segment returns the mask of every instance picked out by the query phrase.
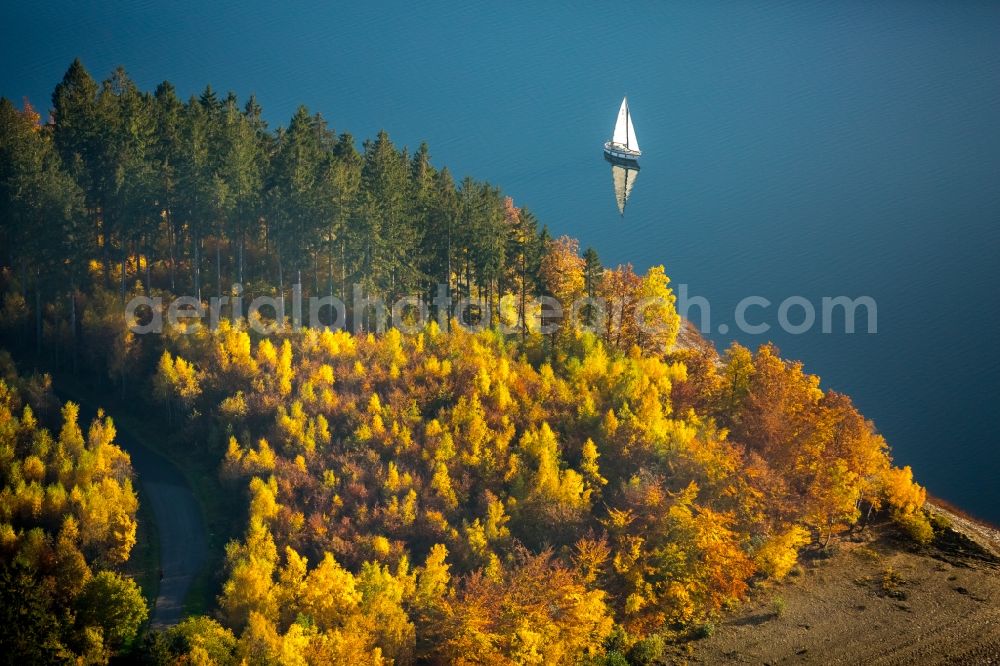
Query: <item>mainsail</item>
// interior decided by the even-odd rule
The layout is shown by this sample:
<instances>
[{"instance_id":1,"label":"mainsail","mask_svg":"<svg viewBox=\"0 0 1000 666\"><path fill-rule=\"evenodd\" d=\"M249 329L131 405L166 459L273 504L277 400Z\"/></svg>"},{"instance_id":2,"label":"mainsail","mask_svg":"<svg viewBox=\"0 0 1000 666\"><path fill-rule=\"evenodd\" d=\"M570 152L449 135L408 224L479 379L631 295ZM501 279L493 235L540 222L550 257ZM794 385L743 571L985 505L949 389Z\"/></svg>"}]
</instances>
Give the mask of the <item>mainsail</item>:
<instances>
[{"instance_id":1,"label":"mainsail","mask_svg":"<svg viewBox=\"0 0 1000 666\"><path fill-rule=\"evenodd\" d=\"M623 98L617 119L612 139L612 142L625 146L630 150L640 151L628 105L627 98Z\"/></svg>"},{"instance_id":2,"label":"mainsail","mask_svg":"<svg viewBox=\"0 0 1000 666\"><path fill-rule=\"evenodd\" d=\"M624 210L638 174L638 170L629 168L617 164L613 164L612 169L613 181L618 208L621 215L624 215Z\"/></svg>"}]
</instances>

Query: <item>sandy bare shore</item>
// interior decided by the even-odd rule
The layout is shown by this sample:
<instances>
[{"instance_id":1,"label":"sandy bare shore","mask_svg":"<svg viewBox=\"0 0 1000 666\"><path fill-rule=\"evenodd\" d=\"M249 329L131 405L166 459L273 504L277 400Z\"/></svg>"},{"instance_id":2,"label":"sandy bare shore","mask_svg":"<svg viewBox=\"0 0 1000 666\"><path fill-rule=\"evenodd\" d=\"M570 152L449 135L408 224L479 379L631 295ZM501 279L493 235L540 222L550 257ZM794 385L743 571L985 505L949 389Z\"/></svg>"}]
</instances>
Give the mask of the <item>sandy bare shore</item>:
<instances>
[{"instance_id":1,"label":"sandy bare shore","mask_svg":"<svg viewBox=\"0 0 1000 666\"><path fill-rule=\"evenodd\" d=\"M818 551L806 554L803 565L783 582L757 587L748 603L717 624L711 636L672 649L669 663L713 663L778 664L794 663L843 664L1000 664L1000 531L933 504L927 510L944 515L952 526L931 547L918 549L899 536L891 526L883 525L837 544L832 555Z\"/></svg>"},{"instance_id":2,"label":"sandy bare shore","mask_svg":"<svg viewBox=\"0 0 1000 666\"><path fill-rule=\"evenodd\" d=\"M995 558L1000 559L1000 530L992 526L963 515L936 501L928 501L925 506L928 512L943 515L950 522L953 529L973 541L980 547Z\"/></svg>"}]
</instances>

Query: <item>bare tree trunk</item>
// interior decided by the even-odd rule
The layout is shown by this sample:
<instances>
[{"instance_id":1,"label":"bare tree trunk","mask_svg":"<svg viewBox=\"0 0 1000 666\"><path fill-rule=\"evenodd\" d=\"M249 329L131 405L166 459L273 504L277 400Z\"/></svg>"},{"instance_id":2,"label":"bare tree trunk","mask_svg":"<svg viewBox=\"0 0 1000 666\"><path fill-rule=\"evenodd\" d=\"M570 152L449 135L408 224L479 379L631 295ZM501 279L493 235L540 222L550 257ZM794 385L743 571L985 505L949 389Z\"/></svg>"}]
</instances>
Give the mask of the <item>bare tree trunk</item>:
<instances>
[{"instance_id":1,"label":"bare tree trunk","mask_svg":"<svg viewBox=\"0 0 1000 666\"><path fill-rule=\"evenodd\" d=\"M167 224L170 267L170 284L172 293L176 291L176 231L174 227L174 221L172 215L168 209L167 216Z\"/></svg>"},{"instance_id":2,"label":"bare tree trunk","mask_svg":"<svg viewBox=\"0 0 1000 666\"><path fill-rule=\"evenodd\" d=\"M475 283L473 281L473 276L474 274L472 260L468 258L466 260L466 296L471 300L473 297L473 287Z\"/></svg>"},{"instance_id":3,"label":"bare tree trunk","mask_svg":"<svg viewBox=\"0 0 1000 666\"><path fill-rule=\"evenodd\" d=\"M333 243L331 239L328 254L328 287L329 295L332 299L334 295L334 280Z\"/></svg>"},{"instance_id":4,"label":"bare tree trunk","mask_svg":"<svg viewBox=\"0 0 1000 666\"><path fill-rule=\"evenodd\" d=\"M313 289L313 295L319 294L318 282L319 284L318 265L317 255L313 252L313 280L314 284Z\"/></svg>"},{"instance_id":5,"label":"bare tree trunk","mask_svg":"<svg viewBox=\"0 0 1000 666\"><path fill-rule=\"evenodd\" d=\"M221 270L221 239L216 236L216 253L217 275L217 294L221 299L222 293Z\"/></svg>"},{"instance_id":6,"label":"bare tree trunk","mask_svg":"<svg viewBox=\"0 0 1000 666\"><path fill-rule=\"evenodd\" d=\"M238 280L241 285L244 283L244 262L245 240L245 233L242 228L240 231L240 243L238 253Z\"/></svg>"},{"instance_id":7,"label":"bare tree trunk","mask_svg":"<svg viewBox=\"0 0 1000 666\"><path fill-rule=\"evenodd\" d=\"M284 301L283 278L283 270L280 247L276 243L275 247L278 267L279 289L279 300L282 311L284 308Z\"/></svg>"},{"instance_id":8,"label":"bare tree trunk","mask_svg":"<svg viewBox=\"0 0 1000 666\"><path fill-rule=\"evenodd\" d=\"M451 226L451 219L450 215L448 219L447 242L447 254L446 261L447 269L445 282L446 284L447 307L449 311L446 315L446 330L450 332L451 307L452 269L452 249Z\"/></svg>"},{"instance_id":9,"label":"bare tree trunk","mask_svg":"<svg viewBox=\"0 0 1000 666\"><path fill-rule=\"evenodd\" d=\"M40 356L42 347L42 327L41 296L40 273L36 268L36 282L35 286L36 302L35 312L36 316L36 356Z\"/></svg>"},{"instance_id":10,"label":"bare tree trunk","mask_svg":"<svg viewBox=\"0 0 1000 666\"><path fill-rule=\"evenodd\" d=\"M523 342L526 338L527 333L526 306L526 258L522 250L521 292L520 307L519 317L521 321L522 337Z\"/></svg>"},{"instance_id":11,"label":"bare tree trunk","mask_svg":"<svg viewBox=\"0 0 1000 666\"><path fill-rule=\"evenodd\" d=\"M126 242L123 237L121 240L121 257L120 255L121 269L120 294L122 305L125 301L126 285L127 246L126 248Z\"/></svg>"},{"instance_id":12,"label":"bare tree trunk","mask_svg":"<svg viewBox=\"0 0 1000 666\"><path fill-rule=\"evenodd\" d=\"M105 218L103 208L98 215L97 230L98 239L102 249L102 263L104 282L106 288L110 289L111 282L110 275L110 262L109 239L106 230Z\"/></svg>"},{"instance_id":13,"label":"bare tree trunk","mask_svg":"<svg viewBox=\"0 0 1000 666\"><path fill-rule=\"evenodd\" d=\"M70 300L71 308L70 316L71 338L71 363L73 376L77 376L77 323L76 300L76 289L75 284L71 284Z\"/></svg>"},{"instance_id":14,"label":"bare tree trunk","mask_svg":"<svg viewBox=\"0 0 1000 666\"><path fill-rule=\"evenodd\" d=\"M200 249L201 239L196 235L193 241L194 263L193 270L195 293L197 299L201 301L200 261Z\"/></svg>"},{"instance_id":15,"label":"bare tree trunk","mask_svg":"<svg viewBox=\"0 0 1000 666\"><path fill-rule=\"evenodd\" d=\"M153 249L149 239L149 235L147 233L144 237L144 243L146 247L145 258L145 272L146 276L145 283L145 290L148 295L151 289L151 264Z\"/></svg>"}]
</instances>

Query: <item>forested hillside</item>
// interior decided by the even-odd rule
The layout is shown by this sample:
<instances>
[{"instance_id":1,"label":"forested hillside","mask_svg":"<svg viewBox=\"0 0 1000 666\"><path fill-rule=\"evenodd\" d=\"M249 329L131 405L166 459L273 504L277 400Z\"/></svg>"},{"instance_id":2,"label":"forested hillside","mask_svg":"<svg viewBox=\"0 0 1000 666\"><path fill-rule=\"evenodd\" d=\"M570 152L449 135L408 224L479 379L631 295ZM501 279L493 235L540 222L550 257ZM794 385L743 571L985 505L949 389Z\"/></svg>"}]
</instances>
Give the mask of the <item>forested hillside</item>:
<instances>
[{"instance_id":1,"label":"forested hillside","mask_svg":"<svg viewBox=\"0 0 1000 666\"><path fill-rule=\"evenodd\" d=\"M119 69L100 85L75 61L53 95L50 118L0 99L0 202L3 224L1 339L18 356L128 395L128 406L190 447L201 447L227 490L246 498L248 520L228 548L217 612L147 636L141 655L158 663L650 663L665 642L697 632L764 579L785 577L803 547L820 548L878 514L889 515L919 542L933 536L909 469L893 467L886 442L851 403L766 345L753 352L735 344L722 355L695 334L677 343L682 324L662 265L638 276L629 265L609 269L570 238L551 239L531 215L491 185L465 178L457 187L448 171L431 165L427 148L397 150L384 132L361 147L303 109L275 132L266 128L258 105L211 91L182 102L167 82L146 94ZM3 549L10 556L4 592L53 576L53 593L38 603L57 616L105 576L89 577L85 560L63 581L40 551L78 545L97 567L127 557L135 507L124 456L111 445L113 427L99 419L85 444L72 405L65 406L58 446L8 387L0 420L4 433ZM265 336L228 308L217 328L172 326L159 336L130 332L123 305L134 295L290 295L293 283L311 295L337 295L349 304L355 284L374 297L432 299L440 283L451 295L481 298L478 333L451 319L379 334L366 313L362 332L279 325ZM70 649L112 649L132 637L102 630L80 609L57 637ZM538 298L553 297L568 313L583 296L607 303L555 321ZM100 496L116 510L85 498L95 483L119 485ZM363 313L347 311L355 330Z\"/></svg>"},{"instance_id":2,"label":"forested hillside","mask_svg":"<svg viewBox=\"0 0 1000 666\"><path fill-rule=\"evenodd\" d=\"M229 576L220 599L220 619L235 632L235 654L266 662L294 649L315 663L389 659L481 663L559 663L643 645L662 631L696 628L745 595L752 579L787 575L803 545L827 541L862 521L873 510L888 510L919 539L929 538L921 490L908 471L891 467L885 443L843 395L819 390L818 380L765 345L755 354L735 345L720 359L710 347L681 350L665 356L611 350L592 334L571 333L548 360L493 333L443 332L434 324L414 337L392 331L379 338L311 330L253 344L247 332L223 324L216 333L178 339L181 356L164 353L157 378L161 398L187 413L211 414L216 430L231 433L221 472L228 483L249 488L250 513L245 538L227 549ZM194 369L182 380L177 366Z\"/></svg>"}]
</instances>

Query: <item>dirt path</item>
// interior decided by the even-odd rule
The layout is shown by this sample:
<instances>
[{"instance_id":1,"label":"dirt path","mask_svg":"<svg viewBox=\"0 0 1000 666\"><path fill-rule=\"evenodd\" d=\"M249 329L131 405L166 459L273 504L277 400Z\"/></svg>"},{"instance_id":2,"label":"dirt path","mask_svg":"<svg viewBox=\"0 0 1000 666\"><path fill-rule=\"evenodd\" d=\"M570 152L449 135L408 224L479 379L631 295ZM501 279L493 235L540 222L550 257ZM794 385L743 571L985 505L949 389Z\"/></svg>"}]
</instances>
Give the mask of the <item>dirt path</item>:
<instances>
[{"instance_id":1,"label":"dirt path","mask_svg":"<svg viewBox=\"0 0 1000 666\"><path fill-rule=\"evenodd\" d=\"M159 594L151 613L150 624L156 628L177 624L182 616L184 600L196 575L200 573L207 560L207 546L205 528L200 508L188 483L176 467L163 457L143 446L117 423L118 442L131 456L133 467L151 507L160 544L159 558L162 575L159 586Z\"/></svg>"},{"instance_id":2,"label":"dirt path","mask_svg":"<svg viewBox=\"0 0 1000 666\"><path fill-rule=\"evenodd\" d=\"M158 596L150 613L150 627L161 628L178 623L183 615L184 602L194 580L202 571L208 560L207 536L202 512L189 483L175 465L143 443L119 420L115 419L117 434L116 443L130 455L137 482L143 493L141 500L148 503L154 524L148 527L157 532L159 547L159 559L162 577L159 581ZM98 409L81 386L70 380L56 382L60 398L81 404L81 423L88 424Z\"/></svg>"}]
</instances>

